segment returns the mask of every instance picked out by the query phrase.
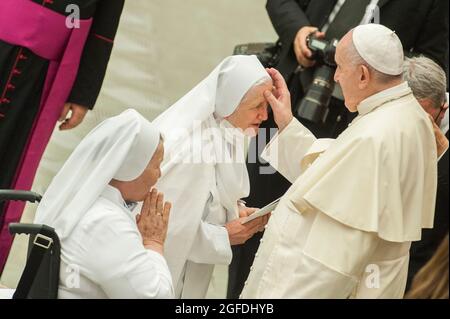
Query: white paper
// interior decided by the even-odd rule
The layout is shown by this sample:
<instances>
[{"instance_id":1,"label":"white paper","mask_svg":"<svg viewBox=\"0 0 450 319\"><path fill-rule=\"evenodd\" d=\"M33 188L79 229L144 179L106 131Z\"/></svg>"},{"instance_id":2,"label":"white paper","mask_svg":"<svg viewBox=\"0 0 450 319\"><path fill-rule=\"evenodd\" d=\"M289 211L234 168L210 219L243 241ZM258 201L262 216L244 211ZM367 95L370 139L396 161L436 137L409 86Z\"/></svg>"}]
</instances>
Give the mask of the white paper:
<instances>
[{"instance_id":1,"label":"white paper","mask_svg":"<svg viewBox=\"0 0 450 319\"><path fill-rule=\"evenodd\" d=\"M0 299L12 299L13 295L15 291L15 289L4 289L0 288Z\"/></svg>"},{"instance_id":2,"label":"white paper","mask_svg":"<svg viewBox=\"0 0 450 319\"><path fill-rule=\"evenodd\" d=\"M244 224L254 219L265 215L273 211L277 206L281 198L279 198L269 204L258 210L253 213L245 218L242 222L242 224Z\"/></svg>"}]
</instances>

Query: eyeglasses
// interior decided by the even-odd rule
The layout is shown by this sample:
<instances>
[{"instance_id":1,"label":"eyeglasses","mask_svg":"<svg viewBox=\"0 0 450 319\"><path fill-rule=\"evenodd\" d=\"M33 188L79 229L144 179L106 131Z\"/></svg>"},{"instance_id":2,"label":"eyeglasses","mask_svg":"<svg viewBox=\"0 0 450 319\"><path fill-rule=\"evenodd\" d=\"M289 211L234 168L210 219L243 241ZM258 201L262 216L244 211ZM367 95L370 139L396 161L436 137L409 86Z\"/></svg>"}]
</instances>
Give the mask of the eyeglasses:
<instances>
[{"instance_id":1,"label":"eyeglasses","mask_svg":"<svg viewBox=\"0 0 450 319\"><path fill-rule=\"evenodd\" d=\"M437 122L437 120L438 120L440 116L443 111L445 112L448 108L448 104L445 102L444 101L440 107L440 110L438 114L435 118L434 121Z\"/></svg>"}]
</instances>

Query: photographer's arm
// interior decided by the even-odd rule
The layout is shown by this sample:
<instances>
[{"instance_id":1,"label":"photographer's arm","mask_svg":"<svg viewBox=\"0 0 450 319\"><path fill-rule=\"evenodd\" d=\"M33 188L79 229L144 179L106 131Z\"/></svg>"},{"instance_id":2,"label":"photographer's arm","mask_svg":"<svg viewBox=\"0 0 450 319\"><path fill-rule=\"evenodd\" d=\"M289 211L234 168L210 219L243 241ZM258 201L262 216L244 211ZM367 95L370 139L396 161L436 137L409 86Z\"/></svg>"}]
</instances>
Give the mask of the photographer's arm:
<instances>
[{"instance_id":1,"label":"photographer's arm","mask_svg":"<svg viewBox=\"0 0 450 319\"><path fill-rule=\"evenodd\" d=\"M276 31L279 36L284 47L289 47L289 51L292 50L297 63L305 67L311 67L314 65L314 61L310 59L312 54L307 45L306 38L312 33L317 32L316 36L319 38L323 38L325 34L318 31L317 27L312 26L304 11L297 1L293 0L268 0L266 6L269 16Z\"/></svg>"},{"instance_id":2,"label":"photographer's arm","mask_svg":"<svg viewBox=\"0 0 450 319\"><path fill-rule=\"evenodd\" d=\"M287 45L292 44L298 31L305 26L310 26L310 22L305 13L297 2L296 0L268 0L266 4L266 9L270 19L274 27L282 42Z\"/></svg>"},{"instance_id":3,"label":"photographer's arm","mask_svg":"<svg viewBox=\"0 0 450 319\"><path fill-rule=\"evenodd\" d=\"M439 0L435 0L421 29L421 32L418 37L412 54L422 54L431 58L435 61L447 72L448 68L448 48L449 26L449 17L448 13L449 9L449 1Z\"/></svg>"}]
</instances>

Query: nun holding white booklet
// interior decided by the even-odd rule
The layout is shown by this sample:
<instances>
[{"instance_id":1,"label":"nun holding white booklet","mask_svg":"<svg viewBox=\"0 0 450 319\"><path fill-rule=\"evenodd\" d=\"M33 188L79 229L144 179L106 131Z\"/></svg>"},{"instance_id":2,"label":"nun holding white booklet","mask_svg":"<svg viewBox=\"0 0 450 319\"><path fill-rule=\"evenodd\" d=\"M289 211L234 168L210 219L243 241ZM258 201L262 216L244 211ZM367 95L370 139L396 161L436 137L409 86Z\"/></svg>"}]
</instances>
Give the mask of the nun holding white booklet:
<instances>
[{"instance_id":1,"label":"nun holding white booklet","mask_svg":"<svg viewBox=\"0 0 450 319\"><path fill-rule=\"evenodd\" d=\"M245 162L250 136L257 134L259 126L267 117L267 103L263 95L264 91L272 89L272 80L264 68L255 56L233 56L225 59L199 84L155 120L154 123L164 136L166 153L162 166L162 176L156 186L172 204L168 233L165 248L165 256L172 274L176 298L204 298L206 294L215 264L228 265L232 258L231 245L243 243L257 232L262 230L268 219L267 215L243 224L244 218L255 210L241 204L240 199L247 197L249 193L249 179Z\"/></svg>"}]
</instances>

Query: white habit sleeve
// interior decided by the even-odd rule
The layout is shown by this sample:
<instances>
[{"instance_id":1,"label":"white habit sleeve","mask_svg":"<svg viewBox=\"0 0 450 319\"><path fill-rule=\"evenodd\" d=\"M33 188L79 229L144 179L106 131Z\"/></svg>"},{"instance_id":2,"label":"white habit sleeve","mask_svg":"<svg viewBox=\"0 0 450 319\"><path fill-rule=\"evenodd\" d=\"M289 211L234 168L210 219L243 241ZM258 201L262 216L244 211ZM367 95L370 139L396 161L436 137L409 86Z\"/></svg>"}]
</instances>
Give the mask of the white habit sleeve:
<instances>
[{"instance_id":1,"label":"white habit sleeve","mask_svg":"<svg viewBox=\"0 0 450 319\"><path fill-rule=\"evenodd\" d=\"M227 230L225 227L218 225L214 225L204 221L201 221L192 248L188 257L188 260L197 263L229 265L232 258L232 253Z\"/></svg>"},{"instance_id":2,"label":"white habit sleeve","mask_svg":"<svg viewBox=\"0 0 450 319\"><path fill-rule=\"evenodd\" d=\"M260 156L292 183L302 174L300 163L302 159L316 140L316 137L295 118L294 118L285 129L274 136L261 154Z\"/></svg>"},{"instance_id":3,"label":"white habit sleeve","mask_svg":"<svg viewBox=\"0 0 450 319\"><path fill-rule=\"evenodd\" d=\"M227 212L218 199L219 198L214 188L210 190L209 197L204 206L201 220L198 227L187 259L193 262L203 264L215 264L228 265L231 261L232 257L232 253L227 230L224 226L227 221Z\"/></svg>"}]
</instances>

